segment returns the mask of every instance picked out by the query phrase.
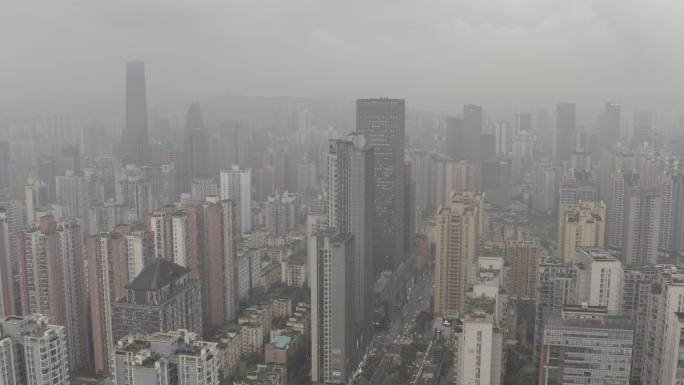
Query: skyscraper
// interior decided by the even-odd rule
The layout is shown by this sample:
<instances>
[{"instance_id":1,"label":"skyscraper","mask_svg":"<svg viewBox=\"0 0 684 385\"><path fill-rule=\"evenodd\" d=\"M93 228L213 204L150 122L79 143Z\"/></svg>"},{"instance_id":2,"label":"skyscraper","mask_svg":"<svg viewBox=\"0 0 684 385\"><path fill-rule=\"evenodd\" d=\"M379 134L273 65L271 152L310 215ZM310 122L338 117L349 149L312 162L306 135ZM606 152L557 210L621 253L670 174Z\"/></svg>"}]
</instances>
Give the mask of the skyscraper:
<instances>
[{"instance_id":1,"label":"skyscraper","mask_svg":"<svg viewBox=\"0 0 684 385\"><path fill-rule=\"evenodd\" d=\"M509 295L525 298L535 298L536 294L537 271L540 259L543 255L544 251L540 246L539 242L535 241L507 241L505 245L505 260L506 264L511 266Z\"/></svg>"},{"instance_id":2,"label":"skyscraper","mask_svg":"<svg viewBox=\"0 0 684 385\"><path fill-rule=\"evenodd\" d=\"M635 326L634 344L631 376L633 383L640 382L644 360L646 344L646 327L649 317L649 298L657 272L654 266L642 266L640 267L627 267L623 270L622 289L622 300L621 309L624 314L630 316L634 320Z\"/></svg>"},{"instance_id":3,"label":"skyscraper","mask_svg":"<svg viewBox=\"0 0 684 385\"><path fill-rule=\"evenodd\" d=\"M353 269L354 237L350 234L339 233L330 228L316 233L313 238L315 252L309 256L311 295L311 333L312 383L317 385L338 384L346 384L359 360L354 344L354 319L352 291L351 292Z\"/></svg>"},{"instance_id":4,"label":"skyscraper","mask_svg":"<svg viewBox=\"0 0 684 385\"><path fill-rule=\"evenodd\" d=\"M202 298L204 302L205 320L207 324L219 326L237 318L239 309L239 286L237 244L239 237L239 229L237 223L237 207L234 201L228 200L219 202L215 199L202 203L198 209L201 220L199 233L202 252L201 251L200 271L203 293Z\"/></svg>"},{"instance_id":5,"label":"skyscraper","mask_svg":"<svg viewBox=\"0 0 684 385\"><path fill-rule=\"evenodd\" d=\"M239 166L235 165L229 169L225 169L220 172L220 179L219 192L221 200L232 199L238 206L238 222L241 234L251 230L252 228L252 202L251 179L251 169L241 169Z\"/></svg>"},{"instance_id":6,"label":"skyscraper","mask_svg":"<svg viewBox=\"0 0 684 385\"><path fill-rule=\"evenodd\" d=\"M14 292L14 277L10 249L10 232L6 212L0 209L0 318L9 315L18 314L15 309L16 298Z\"/></svg>"},{"instance_id":7,"label":"skyscraper","mask_svg":"<svg viewBox=\"0 0 684 385\"><path fill-rule=\"evenodd\" d=\"M374 182L374 156L373 149L367 146L366 138L361 135L352 134L349 140L330 140L328 158L328 224L339 231L352 234L354 238L353 271L352 278L353 284L351 288L353 298L355 321L359 333L356 337L358 345L365 346L368 342L370 332L368 328L372 321L372 285L374 281L372 259L373 245L372 232L374 208L373 194Z\"/></svg>"},{"instance_id":8,"label":"skyscraper","mask_svg":"<svg viewBox=\"0 0 684 385\"><path fill-rule=\"evenodd\" d=\"M434 315L439 316L453 318L463 317L465 310L465 297L468 284L474 282L477 251L479 242L482 211L481 200L475 194L468 192L454 193L450 205L440 210L437 215L435 230L436 255L435 272Z\"/></svg>"},{"instance_id":9,"label":"skyscraper","mask_svg":"<svg viewBox=\"0 0 684 385\"><path fill-rule=\"evenodd\" d=\"M167 259L183 267L190 268L190 262L189 228L188 219L186 213L175 210L175 207L165 207L162 211L151 213L148 220L149 228L153 241L153 256L156 258L162 258Z\"/></svg>"},{"instance_id":10,"label":"skyscraper","mask_svg":"<svg viewBox=\"0 0 684 385\"><path fill-rule=\"evenodd\" d=\"M606 102L604 113L602 120L602 126L599 132L599 148L602 149L610 146L620 141L621 135L620 127L621 119L621 104L612 102Z\"/></svg>"},{"instance_id":11,"label":"skyscraper","mask_svg":"<svg viewBox=\"0 0 684 385\"><path fill-rule=\"evenodd\" d=\"M554 156L556 160L563 161L570 160L570 156L574 148L573 142L575 134L576 124L576 108L574 103L560 103L557 105L556 116L556 128L554 138Z\"/></svg>"},{"instance_id":12,"label":"skyscraper","mask_svg":"<svg viewBox=\"0 0 684 385\"><path fill-rule=\"evenodd\" d=\"M142 270L142 237L138 237L130 225L119 225L110 233L102 233L87 239L86 247L88 262L88 276L90 303L90 313L92 325L93 354L94 368L97 373L106 375L110 374L110 358L113 353L112 308L115 301L124 297L125 293L125 285Z\"/></svg>"},{"instance_id":13,"label":"skyscraper","mask_svg":"<svg viewBox=\"0 0 684 385\"><path fill-rule=\"evenodd\" d=\"M648 111L641 111L635 114L632 136L632 140L631 141L633 147L647 142L652 144L655 134L655 113Z\"/></svg>"},{"instance_id":14,"label":"skyscraper","mask_svg":"<svg viewBox=\"0 0 684 385\"><path fill-rule=\"evenodd\" d=\"M573 265L549 258L540 261L538 272L535 319L534 354L533 358L537 365L539 362L543 340L543 333L546 320L556 317L561 317L564 305L576 303L576 271Z\"/></svg>"},{"instance_id":15,"label":"skyscraper","mask_svg":"<svg viewBox=\"0 0 684 385\"><path fill-rule=\"evenodd\" d=\"M146 93L146 86L144 62L140 61L131 61L126 64L126 112L125 127L122 133L122 158L125 164L135 164L139 166L144 165L146 159L145 154L148 144L148 123Z\"/></svg>"},{"instance_id":16,"label":"skyscraper","mask_svg":"<svg viewBox=\"0 0 684 385\"><path fill-rule=\"evenodd\" d=\"M90 361L89 342L86 313L87 307L86 296L84 259L82 253L82 230L77 221L55 222L52 216L41 217L39 226L20 232L20 264L19 274L22 314L40 313L48 317L53 323L65 326L69 355L72 359L71 364L74 369L78 364L88 368Z\"/></svg>"},{"instance_id":17,"label":"skyscraper","mask_svg":"<svg viewBox=\"0 0 684 385\"><path fill-rule=\"evenodd\" d=\"M623 225L624 235L622 249L623 261L627 264L635 264L640 265L657 263L659 234L660 234L660 219L662 208L662 200L659 194L654 190L648 190L637 188L628 190L628 197L625 206L625 221Z\"/></svg>"},{"instance_id":18,"label":"skyscraper","mask_svg":"<svg viewBox=\"0 0 684 385\"><path fill-rule=\"evenodd\" d=\"M392 269L405 259L404 241L405 233L404 213L405 185L404 159L405 141L405 101L401 99L361 99L356 101L356 131L367 138L369 146L374 148L375 164L375 182L374 191L375 209L374 232L373 236L374 244L374 268L376 272L388 269Z\"/></svg>"},{"instance_id":19,"label":"skyscraper","mask_svg":"<svg viewBox=\"0 0 684 385\"><path fill-rule=\"evenodd\" d=\"M624 240L625 234L624 229L625 223L625 212L629 205L629 193L630 189L638 185L638 174L630 171L616 170L610 177L610 181L607 196L607 208L606 235L606 248L613 250L622 250L624 245Z\"/></svg>"}]
</instances>

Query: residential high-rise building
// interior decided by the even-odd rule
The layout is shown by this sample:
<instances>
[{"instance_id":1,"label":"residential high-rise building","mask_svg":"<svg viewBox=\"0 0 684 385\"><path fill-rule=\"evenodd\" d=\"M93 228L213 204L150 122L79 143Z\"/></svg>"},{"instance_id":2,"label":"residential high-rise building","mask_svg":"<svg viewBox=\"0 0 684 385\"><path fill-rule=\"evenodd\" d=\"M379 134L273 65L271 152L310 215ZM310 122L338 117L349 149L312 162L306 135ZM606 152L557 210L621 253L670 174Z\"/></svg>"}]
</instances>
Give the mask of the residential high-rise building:
<instances>
[{"instance_id":1,"label":"residential high-rise building","mask_svg":"<svg viewBox=\"0 0 684 385\"><path fill-rule=\"evenodd\" d=\"M0 209L0 318L14 314L19 314L16 310L15 279L13 272L14 270L12 260L12 255L10 251L10 231L6 212Z\"/></svg>"},{"instance_id":2,"label":"residential high-rise building","mask_svg":"<svg viewBox=\"0 0 684 385\"><path fill-rule=\"evenodd\" d=\"M623 269L622 290L622 301L621 305L622 313L630 316L634 322L634 341L631 376L632 383L636 383L641 380L642 370L644 362L646 343L646 329L649 316L649 298L652 286L655 280L657 271L654 267L645 266L641 267L626 267Z\"/></svg>"},{"instance_id":3,"label":"residential high-rise building","mask_svg":"<svg viewBox=\"0 0 684 385\"><path fill-rule=\"evenodd\" d=\"M356 327L356 331L360 333L355 337L357 346L365 346L369 343L370 335L369 327L372 322L372 285L374 281L372 256L373 250L374 188L374 150L368 146L365 136L352 134L348 140L333 140L329 141L328 164L328 225L342 232L352 234L354 238L353 269L351 287Z\"/></svg>"},{"instance_id":4,"label":"residential high-rise building","mask_svg":"<svg viewBox=\"0 0 684 385\"><path fill-rule=\"evenodd\" d=\"M539 162L534 164L534 187L532 197L532 206L535 211L545 213L555 212L558 207L558 191L560 176L560 168L551 163L545 162Z\"/></svg>"},{"instance_id":5,"label":"residential high-rise building","mask_svg":"<svg viewBox=\"0 0 684 385\"><path fill-rule=\"evenodd\" d=\"M679 165L675 166L673 165L662 172L657 178L657 190L661 198L661 208L660 223L658 247L659 251L665 253L676 256L684 253L684 174Z\"/></svg>"},{"instance_id":6,"label":"residential high-rise building","mask_svg":"<svg viewBox=\"0 0 684 385\"><path fill-rule=\"evenodd\" d=\"M150 214L148 220L149 231L152 237L153 256L156 258L165 258L183 267L190 268L191 264L190 259L196 256L191 256L191 251L189 241L190 230L188 222L188 217L186 213L178 210L172 206L166 207L161 211L155 212Z\"/></svg>"},{"instance_id":7,"label":"residential high-rise building","mask_svg":"<svg viewBox=\"0 0 684 385\"><path fill-rule=\"evenodd\" d=\"M145 166L141 168L142 173L144 180L150 184L151 195L152 197L151 209L155 210L165 205L171 204L176 201L177 196L176 189L177 185L176 178L176 168L174 163L169 163L152 166Z\"/></svg>"},{"instance_id":8,"label":"residential high-rise building","mask_svg":"<svg viewBox=\"0 0 684 385\"><path fill-rule=\"evenodd\" d=\"M31 178L32 179L27 180L25 186L25 203L27 223L29 225L35 224L38 219L36 216L36 212L48 203L49 196L48 195L48 188L47 184L40 180Z\"/></svg>"},{"instance_id":9,"label":"residential high-rise building","mask_svg":"<svg viewBox=\"0 0 684 385\"><path fill-rule=\"evenodd\" d=\"M497 156L504 157L511 154L513 145L513 129L511 126L510 122L505 121L501 121L496 123L494 127L495 145L495 153Z\"/></svg>"},{"instance_id":10,"label":"residential high-rise building","mask_svg":"<svg viewBox=\"0 0 684 385\"><path fill-rule=\"evenodd\" d=\"M608 249L621 251L624 246L624 239L625 213L629 205L629 190L634 186L638 186L638 174L630 171L616 170L610 177L610 183L607 195L606 246Z\"/></svg>"},{"instance_id":11,"label":"residential high-rise building","mask_svg":"<svg viewBox=\"0 0 684 385\"><path fill-rule=\"evenodd\" d=\"M356 101L356 131L367 139L367 146L374 148L375 169L374 188L375 214L373 238L374 242L374 259L373 264L375 272L394 268L405 259L404 240L406 235L404 219L405 179L404 163L405 139L405 101L401 99L361 99Z\"/></svg>"},{"instance_id":12,"label":"residential high-rise building","mask_svg":"<svg viewBox=\"0 0 684 385\"><path fill-rule=\"evenodd\" d=\"M540 258L544 256L544 251L537 241L507 241L505 245L505 261L510 267L510 277L509 281L511 286L507 292L510 295L530 299L536 296L537 271L539 264Z\"/></svg>"},{"instance_id":13,"label":"residential high-rise building","mask_svg":"<svg viewBox=\"0 0 684 385\"><path fill-rule=\"evenodd\" d=\"M19 232L20 246L19 277L22 314L40 313L48 317L53 323L65 326L69 355L72 359L72 369L78 365L88 367L91 361L89 351L89 340L86 311L87 311L84 261L82 248L83 242L81 227L77 221L55 222L52 216L41 217L39 226Z\"/></svg>"},{"instance_id":14,"label":"residential high-rise building","mask_svg":"<svg viewBox=\"0 0 684 385\"><path fill-rule=\"evenodd\" d=\"M449 206L441 209L437 214L434 232L436 247L434 307L434 315L452 318L459 318L465 313L465 296L468 285L474 282L477 263L476 259L481 230L481 219L483 215L483 206L480 198L471 192L453 193L451 202Z\"/></svg>"},{"instance_id":15,"label":"residential high-rise building","mask_svg":"<svg viewBox=\"0 0 684 385\"><path fill-rule=\"evenodd\" d=\"M558 199L559 206L559 210L566 205L576 205L583 201L587 201L598 202L598 189L595 183L590 180L582 180L575 175L571 176L563 176L559 188L559 195ZM578 171L578 174L584 173L582 171Z\"/></svg>"},{"instance_id":16,"label":"residential high-rise building","mask_svg":"<svg viewBox=\"0 0 684 385\"><path fill-rule=\"evenodd\" d=\"M312 383L317 385L330 384L347 384L359 360L358 353L354 345L355 339L353 301L351 288L353 284L352 280L354 257L354 237L350 234L339 233L332 229L326 229L316 233L312 240L314 251L309 256L311 291L311 343Z\"/></svg>"},{"instance_id":17,"label":"residential high-rise building","mask_svg":"<svg viewBox=\"0 0 684 385\"><path fill-rule=\"evenodd\" d=\"M207 174L202 175L198 175L193 178L190 190L192 199L196 201L203 201L210 197L217 197L219 194L219 189L216 183L214 176Z\"/></svg>"},{"instance_id":18,"label":"residential high-rise building","mask_svg":"<svg viewBox=\"0 0 684 385\"><path fill-rule=\"evenodd\" d=\"M296 207L297 195L286 191L281 194L277 192L275 196L268 197L265 203L265 221L266 229L272 236L285 236L287 232L293 229L296 223Z\"/></svg>"},{"instance_id":19,"label":"residential high-rise building","mask_svg":"<svg viewBox=\"0 0 684 385\"><path fill-rule=\"evenodd\" d=\"M112 334L115 341L132 332L148 334L180 329L184 329L201 334L202 328L201 290L199 281L191 278L189 270L168 260L157 258L149 264L129 283L125 287L125 296L112 304Z\"/></svg>"},{"instance_id":20,"label":"residential high-rise building","mask_svg":"<svg viewBox=\"0 0 684 385\"><path fill-rule=\"evenodd\" d=\"M235 165L229 169L225 169L220 172L220 186L219 190L221 200L231 199L237 204L238 212L238 222L241 235L242 234L252 229L252 200L251 169L241 169L239 166Z\"/></svg>"},{"instance_id":21,"label":"residential high-rise building","mask_svg":"<svg viewBox=\"0 0 684 385\"><path fill-rule=\"evenodd\" d=\"M140 221L144 220L149 212L153 210L152 187L150 183L145 179L141 168L126 167L123 177L117 183L118 187L117 194L117 201L127 209L131 218L135 221Z\"/></svg>"},{"instance_id":22,"label":"residential high-rise building","mask_svg":"<svg viewBox=\"0 0 684 385\"><path fill-rule=\"evenodd\" d=\"M619 144L602 150L600 158L599 181L598 185L600 198L604 200L610 209L610 200L612 179L614 174L618 171L629 174L637 170L635 153L622 145Z\"/></svg>"},{"instance_id":23,"label":"residential high-rise building","mask_svg":"<svg viewBox=\"0 0 684 385\"><path fill-rule=\"evenodd\" d=\"M145 165L147 146L148 148L148 123L146 93L145 74L144 63L141 61L132 61L127 63L126 68L126 112L125 127L122 133L122 158L124 164L134 164L140 166Z\"/></svg>"},{"instance_id":24,"label":"residential high-rise building","mask_svg":"<svg viewBox=\"0 0 684 385\"><path fill-rule=\"evenodd\" d=\"M647 190L636 188L628 191L628 196L625 207L623 248L622 252L623 260L626 264L634 264L638 265L653 264L657 264L659 234L660 232L660 220L662 205L662 201L660 195L654 190Z\"/></svg>"},{"instance_id":25,"label":"residential high-rise building","mask_svg":"<svg viewBox=\"0 0 684 385\"><path fill-rule=\"evenodd\" d=\"M102 233L88 238L86 244L88 264L88 279L89 289L94 369L97 373L105 375L110 374L110 359L113 353L114 341L112 327L112 304L125 296L125 287L142 269L144 261L144 234L134 231L131 225L119 225L110 233Z\"/></svg>"},{"instance_id":26,"label":"residential high-rise building","mask_svg":"<svg viewBox=\"0 0 684 385\"><path fill-rule=\"evenodd\" d=\"M573 143L576 127L576 108L574 103L558 103L556 111L556 127L554 137L554 151L553 151L555 159L559 161L566 161L570 160L570 156L574 148Z\"/></svg>"},{"instance_id":27,"label":"residential high-rise building","mask_svg":"<svg viewBox=\"0 0 684 385\"><path fill-rule=\"evenodd\" d=\"M570 263L575 263L576 248L580 247L595 248L593 247L603 248L605 243L606 209L605 203L601 202L584 201L576 205L564 205L560 207L558 230L558 243L559 257L563 260Z\"/></svg>"},{"instance_id":28,"label":"residential high-rise building","mask_svg":"<svg viewBox=\"0 0 684 385\"><path fill-rule=\"evenodd\" d=\"M198 208L200 221L198 221L201 253L199 270L202 283L202 296L206 325L223 325L227 322L237 319L239 307L238 244L240 230L237 223L237 206L233 200L220 201L212 200L202 203Z\"/></svg>"},{"instance_id":29,"label":"residential high-rise building","mask_svg":"<svg viewBox=\"0 0 684 385\"><path fill-rule=\"evenodd\" d=\"M219 374L220 359L218 343L201 341L196 333L185 330L177 330L163 333L128 335L118 341L113 358L115 385L153 384L166 385L217 385L223 381Z\"/></svg>"},{"instance_id":30,"label":"residential high-rise building","mask_svg":"<svg viewBox=\"0 0 684 385\"><path fill-rule=\"evenodd\" d=\"M605 105L605 109L602 118L602 126L600 129L598 137L599 147L601 149L608 147L620 141L621 137L621 104L612 102L607 102Z\"/></svg>"},{"instance_id":31,"label":"residential high-rise building","mask_svg":"<svg viewBox=\"0 0 684 385\"><path fill-rule=\"evenodd\" d=\"M77 365L69 363L67 335L63 326L48 324L48 317L38 314L34 314L26 317L8 316L0 320L0 380L3 385L32 385L37 384L64 385L70 384L70 375L69 368Z\"/></svg>"},{"instance_id":32,"label":"residential high-rise building","mask_svg":"<svg viewBox=\"0 0 684 385\"><path fill-rule=\"evenodd\" d=\"M498 385L502 383L503 365L503 333L497 327L493 316L481 313L467 315L464 320L461 333L457 334L456 373L456 385L476 384L485 385Z\"/></svg>"},{"instance_id":33,"label":"residential high-rise building","mask_svg":"<svg viewBox=\"0 0 684 385\"><path fill-rule=\"evenodd\" d=\"M676 384L684 380L684 376L679 368L679 357L684 355L684 347L681 342L684 325L684 302L679 300L684 297L684 274L673 266L656 266L655 279L651 286L648 308L647 322L645 326L645 334L643 350L643 366L641 370L641 384Z\"/></svg>"},{"instance_id":34,"label":"residential high-rise building","mask_svg":"<svg viewBox=\"0 0 684 385\"><path fill-rule=\"evenodd\" d=\"M76 175L71 172L68 172L64 175L56 177L57 201L63 208L63 215L66 217L72 217L81 219L85 231L87 229L89 217L89 210L91 205L97 204L103 202L103 193L102 186L93 175Z\"/></svg>"},{"instance_id":35,"label":"residential high-rise building","mask_svg":"<svg viewBox=\"0 0 684 385\"><path fill-rule=\"evenodd\" d=\"M540 384L575 383L581 379L581 383L600 384L629 384L633 346L634 326L630 317L608 312L602 307L565 306L560 317L554 317L546 320L543 332L543 346L539 376Z\"/></svg>"},{"instance_id":36,"label":"residential high-rise building","mask_svg":"<svg viewBox=\"0 0 684 385\"><path fill-rule=\"evenodd\" d=\"M543 339L543 333L545 322L552 318L562 316L563 305L576 303L576 271L573 265L554 259L549 258L541 260L538 269L538 273L536 303L534 349L534 361L538 366L540 357Z\"/></svg>"}]
</instances>

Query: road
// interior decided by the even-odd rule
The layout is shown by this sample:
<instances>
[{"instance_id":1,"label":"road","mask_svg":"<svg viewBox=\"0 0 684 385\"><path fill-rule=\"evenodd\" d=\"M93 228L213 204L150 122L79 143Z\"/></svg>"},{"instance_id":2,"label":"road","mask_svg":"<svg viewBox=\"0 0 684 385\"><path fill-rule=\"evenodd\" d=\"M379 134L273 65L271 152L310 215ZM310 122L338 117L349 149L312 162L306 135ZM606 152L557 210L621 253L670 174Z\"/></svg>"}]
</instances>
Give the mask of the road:
<instances>
[{"instance_id":1,"label":"road","mask_svg":"<svg viewBox=\"0 0 684 385\"><path fill-rule=\"evenodd\" d=\"M387 330L376 333L371 342L368 351L367 356L381 356L382 360L372 377L371 385L381 385L386 384L389 379L387 372L390 368L389 364L390 360L385 357L386 353L397 353L401 351L401 346L411 344L414 340L412 333L415 326L417 315L422 311L427 311L431 312L430 305L430 299L433 293L433 284L434 276L431 271L426 271L423 276L417 279L414 285L409 291L406 302L399 313L392 319L390 327ZM366 366L364 361L361 366Z\"/></svg>"}]
</instances>

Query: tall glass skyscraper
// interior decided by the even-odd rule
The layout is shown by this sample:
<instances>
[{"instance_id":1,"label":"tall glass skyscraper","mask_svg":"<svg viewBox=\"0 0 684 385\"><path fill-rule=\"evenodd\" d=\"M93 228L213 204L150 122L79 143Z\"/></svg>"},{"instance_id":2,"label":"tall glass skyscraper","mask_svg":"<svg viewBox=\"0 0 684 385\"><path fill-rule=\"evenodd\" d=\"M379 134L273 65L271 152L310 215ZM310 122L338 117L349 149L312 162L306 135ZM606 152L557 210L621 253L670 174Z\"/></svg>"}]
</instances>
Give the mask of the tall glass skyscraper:
<instances>
[{"instance_id":1,"label":"tall glass skyscraper","mask_svg":"<svg viewBox=\"0 0 684 385\"><path fill-rule=\"evenodd\" d=\"M148 123L146 97L146 91L144 62L140 61L132 61L127 63L126 68L126 114L125 127L122 133L122 159L125 164L135 164L140 166L145 164L145 154L148 142Z\"/></svg>"},{"instance_id":2,"label":"tall glass skyscraper","mask_svg":"<svg viewBox=\"0 0 684 385\"><path fill-rule=\"evenodd\" d=\"M405 257L404 237L407 237L404 211L405 187L404 157L405 143L405 101L401 99L378 98L380 99L358 99L356 105L356 124L357 132L367 138L369 146L374 148L375 156L375 216L373 237L374 243L374 260L375 272L395 268Z\"/></svg>"}]
</instances>

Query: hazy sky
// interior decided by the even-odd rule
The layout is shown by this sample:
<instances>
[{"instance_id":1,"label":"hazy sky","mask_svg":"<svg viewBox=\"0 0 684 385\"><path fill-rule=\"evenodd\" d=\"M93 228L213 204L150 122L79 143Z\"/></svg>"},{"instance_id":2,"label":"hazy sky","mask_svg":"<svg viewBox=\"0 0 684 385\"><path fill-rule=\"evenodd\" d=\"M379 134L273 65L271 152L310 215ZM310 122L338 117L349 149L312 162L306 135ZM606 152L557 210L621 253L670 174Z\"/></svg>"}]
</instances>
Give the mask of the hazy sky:
<instances>
[{"instance_id":1,"label":"hazy sky","mask_svg":"<svg viewBox=\"0 0 684 385\"><path fill-rule=\"evenodd\" d=\"M0 115L36 110L85 109L96 107L123 108L124 62L137 57L147 64L149 105L161 108L171 108L226 92L252 95L357 97L380 96L406 97L411 106L441 111L459 111L461 103L472 102L503 111L538 105L552 105L560 99L598 107L604 100L619 100L628 105L650 108L659 104L679 108L684 100L684 0L239 0L0 0Z\"/></svg>"}]
</instances>

